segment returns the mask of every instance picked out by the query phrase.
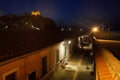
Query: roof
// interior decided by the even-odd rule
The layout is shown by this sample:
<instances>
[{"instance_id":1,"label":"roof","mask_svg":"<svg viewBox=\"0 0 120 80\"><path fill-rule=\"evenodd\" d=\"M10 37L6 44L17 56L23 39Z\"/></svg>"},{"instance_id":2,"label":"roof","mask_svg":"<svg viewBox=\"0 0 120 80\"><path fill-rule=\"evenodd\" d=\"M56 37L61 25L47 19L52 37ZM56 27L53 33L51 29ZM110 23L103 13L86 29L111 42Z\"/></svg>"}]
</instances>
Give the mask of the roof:
<instances>
[{"instance_id":1,"label":"roof","mask_svg":"<svg viewBox=\"0 0 120 80\"><path fill-rule=\"evenodd\" d=\"M47 47L58 43L64 40L65 39L77 36L75 31L75 34L71 32L57 32L49 31L51 32L47 31L0 31L0 62L8 60L13 58L16 57L26 54L28 54L30 52L37 50L42 49Z\"/></svg>"}]
</instances>

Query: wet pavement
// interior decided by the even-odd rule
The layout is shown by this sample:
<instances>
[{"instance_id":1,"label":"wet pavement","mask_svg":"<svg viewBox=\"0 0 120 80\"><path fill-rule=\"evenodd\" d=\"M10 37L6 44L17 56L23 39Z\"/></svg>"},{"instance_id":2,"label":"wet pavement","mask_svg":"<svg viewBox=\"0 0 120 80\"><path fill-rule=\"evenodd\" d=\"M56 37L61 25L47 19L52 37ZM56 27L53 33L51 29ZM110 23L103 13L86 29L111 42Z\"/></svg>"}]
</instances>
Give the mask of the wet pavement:
<instances>
[{"instance_id":1,"label":"wet pavement","mask_svg":"<svg viewBox=\"0 0 120 80\"><path fill-rule=\"evenodd\" d=\"M94 70L93 57L92 55L89 54L91 53L85 52L81 50L79 53L78 55L78 53L74 55L72 55L68 62L68 64L64 67L66 68L62 68L62 63L58 64L55 70L55 71L49 80L94 80L94 75L93 74Z\"/></svg>"}]
</instances>

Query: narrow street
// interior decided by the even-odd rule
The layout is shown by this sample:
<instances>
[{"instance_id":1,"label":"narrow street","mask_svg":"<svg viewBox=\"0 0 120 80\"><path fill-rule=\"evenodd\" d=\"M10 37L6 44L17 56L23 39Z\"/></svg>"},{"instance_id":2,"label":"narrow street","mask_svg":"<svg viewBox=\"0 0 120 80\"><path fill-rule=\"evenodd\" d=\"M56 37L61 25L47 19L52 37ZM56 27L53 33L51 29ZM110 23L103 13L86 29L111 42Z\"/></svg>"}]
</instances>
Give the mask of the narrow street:
<instances>
[{"instance_id":1,"label":"narrow street","mask_svg":"<svg viewBox=\"0 0 120 80\"><path fill-rule=\"evenodd\" d=\"M68 62L68 63L65 68L62 68L61 66L62 64L60 63L56 69L56 70L53 74L53 75L50 80L94 80L94 76L93 71L94 69L93 60L92 56L94 55L90 55L90 51L81 50L77 50L77 51L74 55L73 53L71 57Z\"/></svg>"}]
</instances>

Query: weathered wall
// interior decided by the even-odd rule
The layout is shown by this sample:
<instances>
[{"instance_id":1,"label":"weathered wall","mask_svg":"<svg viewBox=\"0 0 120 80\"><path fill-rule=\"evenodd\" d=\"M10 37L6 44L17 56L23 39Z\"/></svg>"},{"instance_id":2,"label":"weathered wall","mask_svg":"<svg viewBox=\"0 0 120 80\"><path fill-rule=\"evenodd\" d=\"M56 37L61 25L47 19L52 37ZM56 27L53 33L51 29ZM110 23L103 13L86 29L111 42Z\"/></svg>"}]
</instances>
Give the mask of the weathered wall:
<instances>
[{"instance_id":1,"label":"weathered wall","mask_svg":"<svg viewBox=\"0 0 120 80\"><path fill-rule=\"evenodd\" d=\"M0 74L1 72L0 76L0 80L5 80L5 76L15 71L18 71L16 72L20 74L17 75L17 80L25 80L24 76L25 78L24 73L24 63L25 59L23 58L20 59L13 62L8 63L0 67Z\"/></svg>"},{"instance_id":2,"label":"weathered wall","mask_svg":"<svg viewBox=\"0 0 120 80\"><path fill-rule=\"evenodd\" d=\"M17 80L28 80L28 76L31 72L36 71L36 76L39 80L44 79L49 76L48 75L49 73L53 71L55 67L57 62L56 61L56 54L57 50L60 50L61 46L60 48L60 43L55 45L54 45L50 47L40 50L32 52L26 55L15 58L11 60L9 60L3 63L0 63L0 80L5 80L5 76L6 76L11 73L13 72L17 72ZM46 74L43 78L42 75L42 57L43 57L46 56L47 58L47 70L48 74Z\"/></svg>"}]
</instances>

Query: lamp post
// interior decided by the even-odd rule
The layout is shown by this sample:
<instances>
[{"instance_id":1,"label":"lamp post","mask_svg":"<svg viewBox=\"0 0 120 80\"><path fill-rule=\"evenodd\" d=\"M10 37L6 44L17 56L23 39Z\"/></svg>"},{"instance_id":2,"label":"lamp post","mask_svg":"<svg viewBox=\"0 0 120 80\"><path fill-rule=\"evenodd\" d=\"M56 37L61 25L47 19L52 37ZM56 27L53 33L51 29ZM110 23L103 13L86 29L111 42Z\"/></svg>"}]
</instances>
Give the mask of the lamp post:
<instances>
[{"instance_id":1,"label":"lamp post","mask_svg":"<svg viewBox=\"0 0 120 80\"><path fill-rule=\"evenodd\" d=\"M90 34L91 38L95 35L94 34L98 32L99 31L98 27L93 27L91 30Z\"/></svg>"},{"instance_id":2,"label":"lamp post","mask_svg":"<svg viewBox=\"0 0 120 80\"><path fill-rule=\"evenodd\" d=\"M92 45L93 47L93 38L94 34L98 32L98 30L99 32L98 27L93 27L90 34Z\"/></svg>"},{"instance_id":3,"label":"lamp post","mask_svg":"<svg viewBox=\"0 0 120 80\"><path fill-rule=\"evenodd\" d=\"M90 34L91 36L92 48L92 53L94 53L94 47L95 47L94 44L94 39L93 38L94 34L98 32L98 30L99 32L98 27L93 27ZM93 58L93 64L94 68L92 73L95 73L96 75L96 72L93 72L96 70L95 67L94 63L95 65L95 60ZM92 55L95 56L94 54Z\"/></svg>"}]
</instances>

